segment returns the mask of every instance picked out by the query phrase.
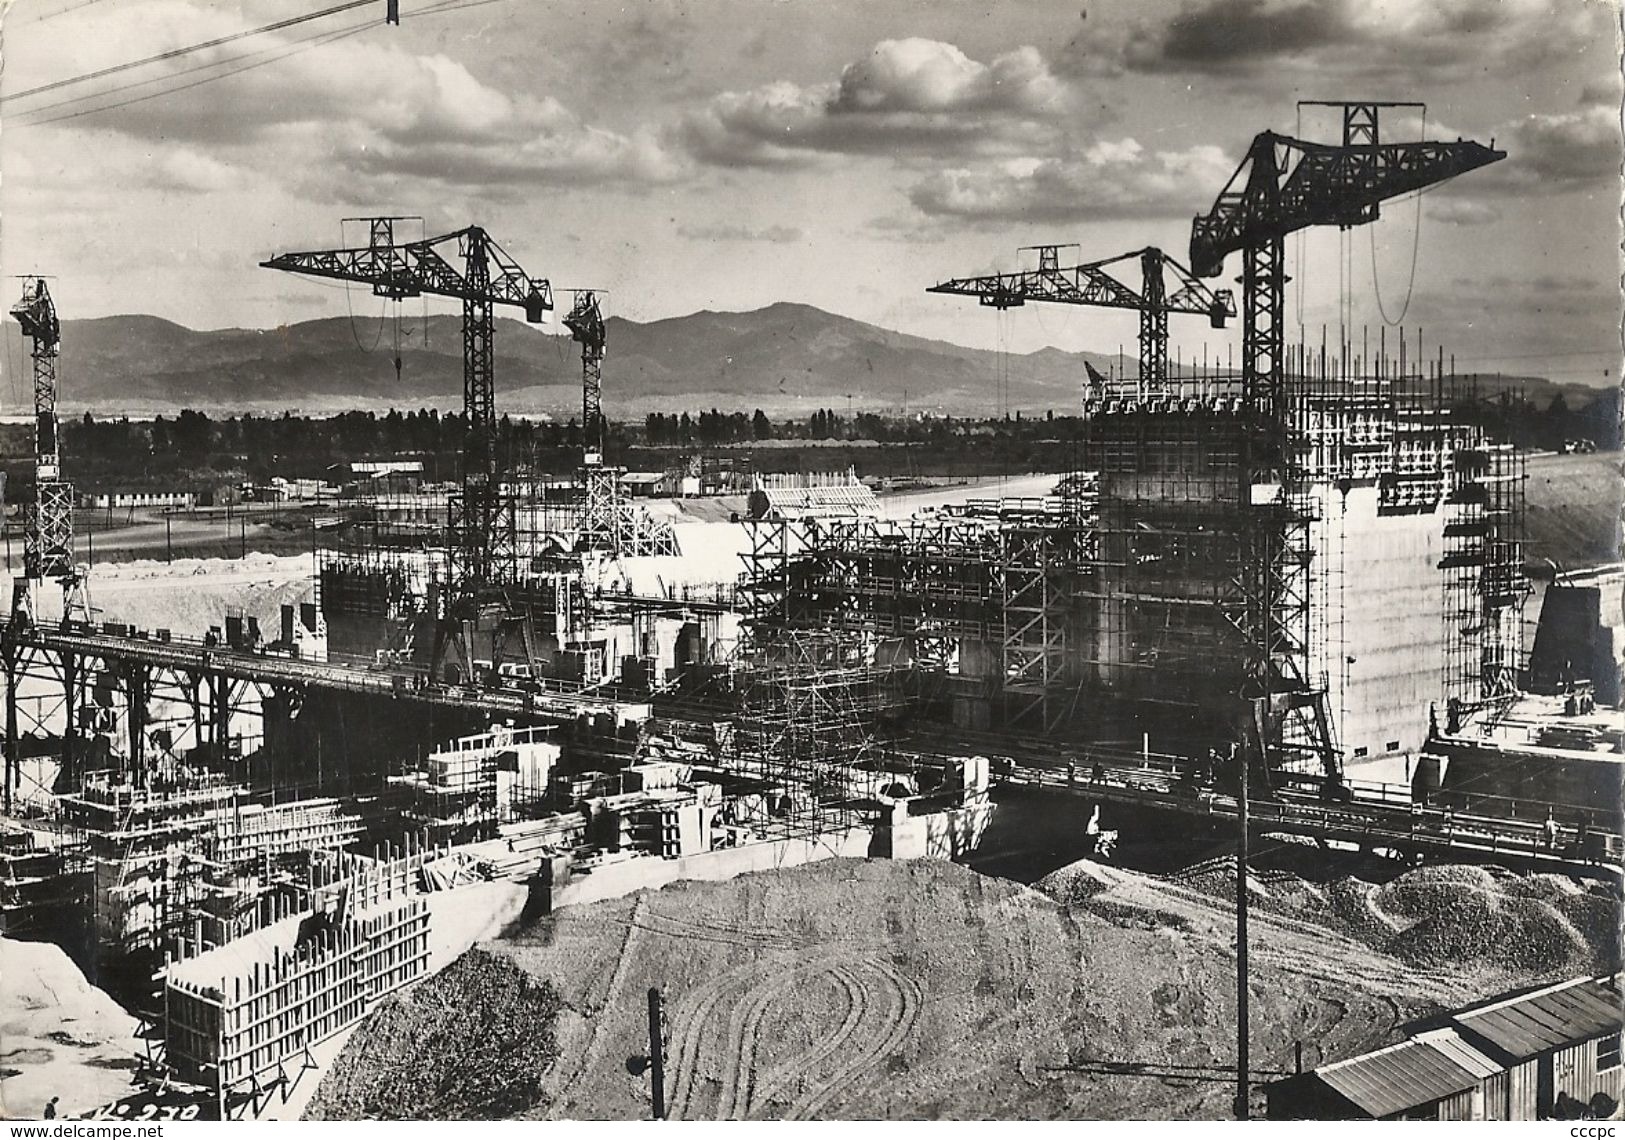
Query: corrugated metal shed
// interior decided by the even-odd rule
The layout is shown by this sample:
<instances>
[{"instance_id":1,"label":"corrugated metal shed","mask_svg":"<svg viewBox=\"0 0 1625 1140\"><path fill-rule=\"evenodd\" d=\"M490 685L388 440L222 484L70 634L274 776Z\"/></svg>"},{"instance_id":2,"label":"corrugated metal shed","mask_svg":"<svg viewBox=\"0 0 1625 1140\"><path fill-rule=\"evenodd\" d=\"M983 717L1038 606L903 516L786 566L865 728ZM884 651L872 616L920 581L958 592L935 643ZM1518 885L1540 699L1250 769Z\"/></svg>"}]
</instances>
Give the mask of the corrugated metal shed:
<instances>
[{"instance_id":1,"label":"corrugated metal shed","mask_svg":"<svg viewBox=\"0 0 1625 1140\"><path fill-rule=\"evenodd\" d=\"M1470 1089L1478 1085L1479 1077L1430 1044L1417 1040L1409 1040L1388 1048L1315 1069L1316 1076L1372 1117L1379 1118L1402 1112Z\"/></svg>"},{"instance_id":2,"label":"corrugated metal shed","mask_svg":"<svg viewBox=\"0 0 1625 1140\"><path fill-rule=\"evenodd\" d=\"M1450 1028L1442 1028L1413 1035L1413 1039L1426 1043L1478 1078L1482 1079L1503 1071L1503 1066L1472 1047Z\"/></svg>"},{"instance_id":3,"label":"corrugated metal shed","mask_svg":"<svg viewBox=\"0 0 1625 1140\"><path fill-rule=\"evenodd\" d=\"M1477 1009L1456 1014L1451 1020L1460 1029L1519 1060L1619 1030L1625 1019L1621 1007L1620 974L1611 977L1578 979Z\"/></svg>"}]
</instances>

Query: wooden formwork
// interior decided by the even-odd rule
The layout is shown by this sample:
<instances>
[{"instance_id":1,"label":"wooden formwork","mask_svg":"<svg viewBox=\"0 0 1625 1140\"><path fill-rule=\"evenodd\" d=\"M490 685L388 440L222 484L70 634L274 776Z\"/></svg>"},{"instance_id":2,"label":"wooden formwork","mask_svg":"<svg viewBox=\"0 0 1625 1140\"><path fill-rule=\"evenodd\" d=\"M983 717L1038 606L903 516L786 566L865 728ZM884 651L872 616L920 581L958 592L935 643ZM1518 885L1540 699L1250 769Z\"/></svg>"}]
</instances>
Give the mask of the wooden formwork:
<instances>
[{"instance_id":1,"label":"wooden formwork","mask_svg":"<svg viewBox=\"0 0 1625 1140\"><path fill-rule=\"evenodd\" d=\"M398 856L377 858L349 852L335 852L310 865L308 883L310 898L334 897L343 889L347 891L348 904L353 911L382 904L392 898L420 893L423 867L447 856L452 849L449 845L406 849Z\"/></svg>"},{"instance_id":2,"label":"wooden formwork","mask_svg":"<svg viewBox=\"0 0 1625 1140\"><path fill-rule=\"evenodd\" d=\"M213 858L222 863L235 864L265 857L322 849L339 849L353 843L367 831L364 813L338 800L315 800L237 810L222 818L212 838Z\"/></svg>"},{"instance_id":3,"label":"wooden formwork","mask_svg":"<svg viewBox=\"0 0 1625 1140\"><path fill-rule=\"evenodd\" d=\"M235 964L229 947L216 952L223 973L217 985L196 980L211 954L188 964L189 978L169 977L165 992L164 1034L167 1063L179 1078L212 1088L222 1096L238 1088L270 1084L313 1046L354 1024L381 998L424 975L428 966L428 907L415 898L384 912L351 919L303 944L227 973Z\"/></svg>"}]
</instances>

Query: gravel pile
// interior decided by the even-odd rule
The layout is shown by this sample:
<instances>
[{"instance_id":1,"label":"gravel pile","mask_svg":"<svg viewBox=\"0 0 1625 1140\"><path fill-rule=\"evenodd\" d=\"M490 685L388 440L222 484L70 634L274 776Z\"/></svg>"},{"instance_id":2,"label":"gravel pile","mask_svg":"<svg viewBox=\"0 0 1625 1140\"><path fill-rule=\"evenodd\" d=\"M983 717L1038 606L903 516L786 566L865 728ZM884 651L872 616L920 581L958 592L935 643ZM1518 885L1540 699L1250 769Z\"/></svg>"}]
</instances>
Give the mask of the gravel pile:
<instances>
[{"instance_id":1,"label":"gravel pile","mask_svg":"<svg viewBox=\"0 0 1625 1140\"><path fill-rule=\"evenodd\" d=\"M1577 893L1558 899L1554 907L1595 951L1597 969L1602 972L1611 972L1619 969L1621 962L1621 944L1625 937L1622 933L1620 903L1615 899L1602 894Z\"/></svg>"},{"instance_id":2,"label":"gravel pile","mask_svg":"<svg viewBox=\"0 0 1625 1140\"><path fill-rule=\"evenodd\" d=\"M1035 884L1035 889L1065 905L1071 905L1084 902L1105 890L1107 886L1106 880L1091 872L1086 861L1061 867Z\"/></svg>"},{"instance_id":3,"label":"gravel pile","mask_svg":"<svg viewBox=\"0 0 1625 1140\"><path fill-rule=\"evenodd\" d=\"M1569 877L1548 873L1530 874L1505 886L1505 893L1509 896L1534 899L1560 905L1563 901L1585 893L1582 886Z\"/></svg>"},{"instance_id":4,"label":"gravel pile","mask_svg":"<svg viewBox=\"0 0 1625 1140\"><path fill-rule=\"evenodd\" d=\"M556 991L503 957L475 948L404 997L390 998L367 1018L337 1059L306 1111L306 1119L503 1119L545 1107L542 1078L558 1054L554 1025L561 1005Z\"/></svg>"},{"instance_id":5,"label":"gravel pile","mask_svg":"<svg viewBox=\"0 0 1625 1140\"><path fill-rule=\"evenodd\" d=\"M1587 970L1617 954L1618 904L1582 894L1579 885L1557 875L1497 876L1482 868L1466 866L1437 866L1410 871L1372 893L1376 907L1408 925L1389 940L1383 949L1406 961L1419 966L1497 967L1532 976ZM1572 922L1565 907L1581 921Z\"/></svg>"},{"instance_id":6,"label":"gravel pile","mask_svg":"<svg viewBox=\"0 0 1625 1140\"><path fill-rule=\"evenodd\" d=\"M1377 889L1376 884L1352 876L1334 881L1327 886L1328 903L1340 926L1354 936L1373 946L1384 946L1398 930L1391 918L1376 908L1373 897Z\"/></svg>"}]
</instances>

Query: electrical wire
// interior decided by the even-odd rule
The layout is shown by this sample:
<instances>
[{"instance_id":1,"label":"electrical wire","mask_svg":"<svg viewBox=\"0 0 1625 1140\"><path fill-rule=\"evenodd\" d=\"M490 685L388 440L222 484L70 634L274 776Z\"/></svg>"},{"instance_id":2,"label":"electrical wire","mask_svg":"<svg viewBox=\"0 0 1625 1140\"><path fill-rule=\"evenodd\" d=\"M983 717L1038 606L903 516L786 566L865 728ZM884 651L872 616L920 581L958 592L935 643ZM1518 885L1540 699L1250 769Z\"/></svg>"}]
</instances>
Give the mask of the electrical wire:
<instances>
[{"instance_id":1,"label":"electrical wire","mask_svg":"<svg viewBox=\"0 0 1625 1140\"><path fill-rule=\"evenodd\" d=\"M376 3L376 0L348 0L348 2L315 12L289 18L185 47L173 49L151 56L33 87L6 97L6 101L19 99L119 73L150 64L177 58L210 48L283 29Z\"/></svg>"},{"instance_id":2,"label":"electrical wire","mask_svg":"<svg viewBox=\"0 0 1625 1140\"><path fill-rule=\"evenodd\" d=\"M295 44L301 44L333 34L326 30L295 38L284 43L274 44L225 59L207 61L176 71L145 79L137 80L81 95L73 96L37 107L14 111L5 117L12 119L45 114L54 110L162 83L167 83L184 76L230 65L241 61L255 58ZM370 27L371 20L352 27ZM35 125L30 121L19 125ZM226 78L225 74L211 78ZM40 122L50 120L34 120Z\"/></svg>"},{"instance_id":3,"label":"electrical wire","mask_svg":"<svg viewBox=\"0 0 1625 1140\"><path fill-rule=\"evenodd\" d=\"M55 109L158 83L168 82L180 76L221 67L265 54L285 45L274 45L224 60L211 61L162 76L131 82L82 96L77 96L41 106L13 112L13 117L43 114ZM17 126L43 125L121 107L190 89L215 80L227 78L263 64L257 63L175 87L165 89L139 98L87 109L79 113L22 121ZM336 32L319 32L292 40L292 44L322 46L375 25L375 20L370 19ZM442 0L415 13L419 17L466 9L507 0ZM286 51L265 63L288 57L298 52Z\"/></svg>"},{"instance_id":4,"label":"electrical wire","mask_svg":"<svg viewBox=\"0 0 1625 1140\"><path fill-rule=\"evenodd\" d=\"M366 30L370 25L365 24L321 36L301 43L277 56L239 67L220 75L208 76L193 82L110 104L43 119L30 120L20 126L37 126L64 121L138 104L200 86L277 62L315 47L325 46Z\"/></svg>"},{"instance_id":5,"label":"electrical wire","mask_svg":"<svg viewBox=\"0 0 1625 1140\"><path fill-rule=\"evenodd\" d=\"M50 12L37 17L27 23L31 24L44 22L97 3L102 0L79 0L79 2L60 9L54 12Z\"/></svg>"}]
</instances>

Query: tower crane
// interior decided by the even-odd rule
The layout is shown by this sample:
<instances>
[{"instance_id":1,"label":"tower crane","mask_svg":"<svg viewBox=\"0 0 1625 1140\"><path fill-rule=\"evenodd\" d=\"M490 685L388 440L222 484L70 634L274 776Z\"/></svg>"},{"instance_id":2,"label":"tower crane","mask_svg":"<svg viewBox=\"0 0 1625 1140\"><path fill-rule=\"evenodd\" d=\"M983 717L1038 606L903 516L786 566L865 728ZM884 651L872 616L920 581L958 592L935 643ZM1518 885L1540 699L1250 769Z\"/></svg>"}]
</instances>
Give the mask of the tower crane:
<instances>
[{"instance_id":1,"label":"tower crane","mask_svg":"<svg viewBox=\"0 0 1625 1140\"><path fill-rule=\"evenodd\" d=\"M606 437L602 406L602 369L606 351L606 328L596 290L578 290L570 312L562 321L581 348L582 376L581 469L582 495L577 546L582 550L605 549L618 552L618 508L615 472L604 467Z\"/></svg>"},{"instance_id":2,"label":"tower crane","mask_svg":"<svg viewBox=\"0 0 1625 1140\"><path fill-rule=\"evenodd\" d=\"M260 263L264 267L311 276L371 284L374 294L394 301L427 294L461 299L463 306L464 379L463 410L466 431L460 491L452 496L446 580L437 607L432 667L437 678L452 655L465 678L474 674L469 642L471 626L516 577L515 500L505 488L497 450L493 371L494 305L522 307L527 322L539 323L554 305L549 281L526 274L479 225L413 242L395 243L392 217L369 218L369 246L282 254ZM460 267L438 248L454 244Z\"/></svg>"},{"instance_id":3,"label":"tower crane","mask_svg":"<svg viewBox=\"0 0 1625 1140\"><path fill-rule=\"evenodd\" d=\"M73 485L62 478L57 411L57 364L60 352L60 321L44 277L25 278L22 299L10 310L32 343L34 419L35 492L33 502L25 508L24 574L14 583L13 614L26 622L33 619L33 584L51 578L61 583L64 595L64 619L79 616L88 620L88 605L84 596L84 578L75 564L73 554Z\"/></svg>"},{"instance_id":4,"label":"tower crane","mask_svg":"<svg viewBox=\"0 0 1625 1140\"><path fill-rule=\"evenodd\" d=\"M1315 102L1342 109L1341 145L1309 142L1265 131L1259 134L1209 212L1193 219L1189 261L1197 277L1217 277L1231 252L1242 253L1243 403L1247 432L1242 465L1242 501L1255 515L1239 582L1241 599L1232 617L1246 644L1243 741L1251 760L1268 769L1271 752L1291 745L1318 756L1328 778L1340 779L1341 765L1331 734L1323 691L1308 680L1309 509L1294 440L1291 394L1284 368L1284 236L1309 227L1332 225L1345 229L1377 220L1383 200L1424 189L1507 157L1505 153L1472 141L1382 143L1378 118L1382 108L1423 106L1415 103Z\"/></svg>"},{"instance_id":5,"label":"tower crane","mask_svg":"<svg viewBox=\"0 0 1625 1140\"><path fill-rule=\"evenodd\" d=\"M581 344L583 374L582 457L584 467L593 468L602 466L605 446L605 433L601 409L602 367L606 352L606 330L596 290L578 290L570 313L562 320L575 340Z\"/></svg>"},{"instance_id":6,"label":"tower crane","mask_svg":"<svg viewBox=\"0 0 1625 1140\"><path fill-rule=\"evenodd\" d=\"M577 546L581 551L604 551L616 556L644 556L675 555L679 550L671 524L651 518L644 510L622 502L617 477L621 470L604 466L607 426L602 410L602 373L608 333L597 290L576 290L573 306L562 322L581 346L582 376L582 498Z\"/></svg>"},{"instance_id":7,"label":"tower crane","mask_svg":"<svg viewBox=\"0 0 1625 1140\"><path fill-rule=\"evenodd\" d=\"M1133 310L1139 313L1140 384L1145 391L1162 391L1168 379L1168 314L1175 313L1208 316L1213 328L1224 329L1226 320L1236 314L1231 291L1210 289L1159 248L1150 247L1098 261L1063 268L1059 264L1059 244L1022 247L1039 253L1036 270L953 279L929 288L926 292L979 297L980 303L1003 311L1035 301ZM1139 293L1107 271L1108 266L1138 258L1143 274ZM1172 275L1175 289L1169 293L1167 277Z\"/></svg>"},{"instance_id":8,"label":"tower crane","mask_svg":"<svg viewBox=\"0 0 1625 1140\"><path fill-rule=\"evenodd\" d=\"M1311 226L1336 225L1343 230L1377 220L1382 200L1420 190L1505 158L1507 153L1472 141L1380 143L1379 109L1390 107L1421 107L1417 103L1314 102L1305 105L1336 106L1344 112L1342 145L1312 143L1266 131L1256 135L1244 159L1207 214L1193 219L1189 259L1196 277L1218 277L1230 252L1242 252L1244 393L1247 402L1278 421L1283 413L1284 237Z\"/></svg>"}]
</instances>

